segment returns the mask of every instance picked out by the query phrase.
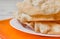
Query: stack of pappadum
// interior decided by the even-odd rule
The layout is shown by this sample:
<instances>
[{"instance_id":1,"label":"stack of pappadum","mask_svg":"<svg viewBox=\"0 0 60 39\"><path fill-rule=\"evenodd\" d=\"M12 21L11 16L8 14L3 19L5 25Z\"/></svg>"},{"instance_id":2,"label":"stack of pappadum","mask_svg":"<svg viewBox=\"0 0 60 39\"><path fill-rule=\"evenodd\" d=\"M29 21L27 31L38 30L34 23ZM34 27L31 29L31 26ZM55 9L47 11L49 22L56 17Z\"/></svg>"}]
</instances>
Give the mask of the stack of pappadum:
<instances>
[{"instance_id":1,"label":"stack of pappadum","mask_svg":"<svg viewBox=\"0 0 60 39\"><path fill-rule=\"evenodd\" d=\"M26 24L28 26L36 32L42 33L45 34L60 34L60 0L24 0L24 1L17 3L18 8L18 12L16 16L15 16L22 24Z\"/></svg>"}]
</instances>

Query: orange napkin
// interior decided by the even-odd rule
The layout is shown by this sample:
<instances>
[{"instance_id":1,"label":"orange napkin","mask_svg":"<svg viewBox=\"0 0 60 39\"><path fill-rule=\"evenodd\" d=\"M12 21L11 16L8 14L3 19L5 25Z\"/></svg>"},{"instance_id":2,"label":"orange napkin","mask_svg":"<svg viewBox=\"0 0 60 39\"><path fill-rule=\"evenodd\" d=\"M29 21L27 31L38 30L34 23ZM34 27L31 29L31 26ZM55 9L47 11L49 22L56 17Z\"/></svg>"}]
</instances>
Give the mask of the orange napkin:
<instances>
[{"instance_id":1,"label":"orange napkin","mask_svg":"<svg viewBox=\"0 0 60 39\"><path fill-rule=\"evenodd\" d=\"M38 36L30 34L23 32L17 30L12 27L9 22L10 22L11 19L6 20L0 21L0 38L5 39L60 39L60 38L54 37L50 37Z\"/></svg>"}]
</instances>

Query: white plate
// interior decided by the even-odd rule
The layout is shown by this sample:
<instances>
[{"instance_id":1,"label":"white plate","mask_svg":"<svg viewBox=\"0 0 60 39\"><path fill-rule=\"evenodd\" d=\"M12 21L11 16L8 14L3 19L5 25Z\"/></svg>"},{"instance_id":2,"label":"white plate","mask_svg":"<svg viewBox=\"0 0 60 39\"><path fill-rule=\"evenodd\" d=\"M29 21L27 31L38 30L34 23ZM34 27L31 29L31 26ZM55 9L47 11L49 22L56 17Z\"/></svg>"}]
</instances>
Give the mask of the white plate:
<instances>
[{"instance_id":1,"label":"white plate","mask_svg":"<svg viewBox=\"0 0 60 39\"><path fill-rule=\"evenodd\" d=\"M10 21L10 25L14 28L23 32L35 35L44 36L55 37L60 37L60 35L51 35L45 34L37 33L32 30L24 28L17 20L18 19L13 19L11 20Z\"/></svg>"}]
</instances>

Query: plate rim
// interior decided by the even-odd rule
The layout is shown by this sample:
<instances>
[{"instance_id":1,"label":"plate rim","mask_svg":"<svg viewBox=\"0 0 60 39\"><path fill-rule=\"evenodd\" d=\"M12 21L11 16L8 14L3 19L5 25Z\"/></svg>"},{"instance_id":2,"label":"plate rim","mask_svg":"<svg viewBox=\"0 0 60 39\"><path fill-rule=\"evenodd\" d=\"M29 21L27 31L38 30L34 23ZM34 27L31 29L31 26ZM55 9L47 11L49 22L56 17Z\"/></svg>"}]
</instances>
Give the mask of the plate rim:
<instances>
[{"instance_id":1,"label":"plate rim","mask_svg":"<svg viewBox=\"0 0 60 39\"><path fill-rule=\"evenodd\" d=\"M13 17L10 21L10 25L14 28L22 32L34 35L42 36L49 37L60 37L60 35L54 35L44 34L38 33L34 32L36 33L27 32L23 30L17 28L11 23L15 20L18 20L14 18ZM26 28L26 30L27 30L27 29Z\"/></svg>"}]
</instances>

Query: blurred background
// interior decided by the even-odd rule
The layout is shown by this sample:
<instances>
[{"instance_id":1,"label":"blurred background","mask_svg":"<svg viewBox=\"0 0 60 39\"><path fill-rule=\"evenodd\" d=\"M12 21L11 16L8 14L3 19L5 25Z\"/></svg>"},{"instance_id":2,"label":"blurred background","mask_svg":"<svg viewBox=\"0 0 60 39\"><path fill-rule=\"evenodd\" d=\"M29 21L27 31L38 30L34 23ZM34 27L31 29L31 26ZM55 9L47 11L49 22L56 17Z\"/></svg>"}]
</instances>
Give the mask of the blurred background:
<instances>
[{"instance_id":1,"label":"blurred background","mask_svg":"<svg viewBox=\"0 0 60 39\"><path fill-rule=\"evenodd\" d=\"M5 20L3 19L11 18L13 13L13 12L17 10L16 3L19 2L24 1L22 0L0 0L0 20Z\"/></svg>"}]
</instances>

